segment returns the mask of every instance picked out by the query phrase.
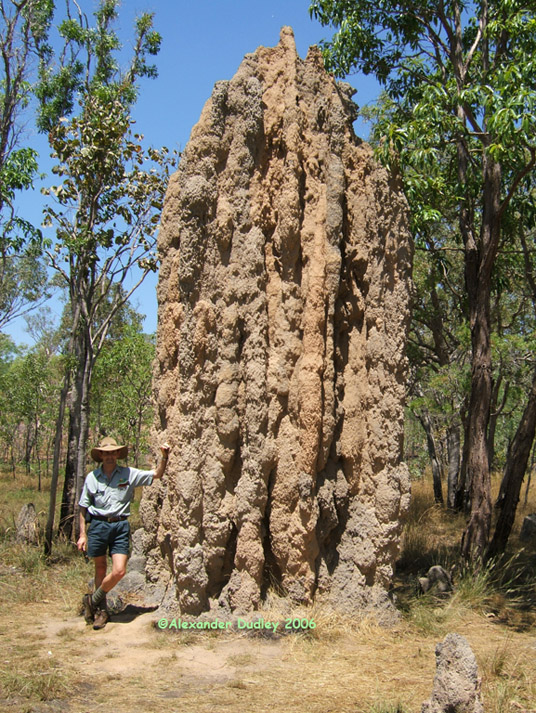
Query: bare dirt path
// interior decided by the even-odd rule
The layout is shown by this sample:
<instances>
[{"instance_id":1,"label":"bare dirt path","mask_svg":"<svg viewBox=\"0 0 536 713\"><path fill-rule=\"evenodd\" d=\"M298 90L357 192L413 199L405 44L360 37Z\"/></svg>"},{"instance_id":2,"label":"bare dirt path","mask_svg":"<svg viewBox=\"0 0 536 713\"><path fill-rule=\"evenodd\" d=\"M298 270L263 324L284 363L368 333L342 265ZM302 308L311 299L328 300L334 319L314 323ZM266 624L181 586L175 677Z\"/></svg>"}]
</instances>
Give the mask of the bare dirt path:
<instances>
[{"instance_id":1,"label":"bare dirt path","mask_svg":"<svg viewBox=\"0 0 536 713\"><path fill-rule=\"evenodd\" d=\"M224 683L235 678L237 667L243 669L269 666L283 654L284 641L265 642L231 635L224 638L204 638L201 644L192 643L197 634L193 632L187 639L186 645L178 640L181 635L172 631L166 632L155 629L155 616L152 612L138 613L131 607L121 614L114 615L111 622L103 630L96 632L78 616L67 620L53 619L44 622L41 629L46 635L46 643L52 647L64 648L63 640L67 637L76 636L80 642L79 662L87 676L107 676L146 671L159 666L164 659L171 658L175 669L180 669L182 678ZM251 666L247 665L251 658Z\"/></svg>"}]
</instances>

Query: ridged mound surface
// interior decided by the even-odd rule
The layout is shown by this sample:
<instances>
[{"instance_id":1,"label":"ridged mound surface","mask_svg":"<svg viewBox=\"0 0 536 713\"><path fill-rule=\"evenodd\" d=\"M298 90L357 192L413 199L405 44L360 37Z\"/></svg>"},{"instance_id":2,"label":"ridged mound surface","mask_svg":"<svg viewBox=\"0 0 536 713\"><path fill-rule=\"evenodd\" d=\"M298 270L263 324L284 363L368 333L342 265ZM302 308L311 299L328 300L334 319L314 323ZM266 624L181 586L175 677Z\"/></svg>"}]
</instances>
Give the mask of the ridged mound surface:
<instances>
[{"instance_id":1,"label":"ridged mound surface","mask_svg":"<svg viewBox=\"0 0 536 713\"><path fill-rule=\"evenodd\" d=\"M370 147L355 137L351 124L356 115L349 88L326 74L319 49L311 48L305 61L298 58L291 29L284 28L277 48L261 48L245 58L233 79L217 83L184 152L178 172L171 179L165 203L160 238L159 319L154 387L157 410L157 439L170 441L173 449L165 481L146 492L142 506L149 581L170 581L181 612L194 615L219 607L240 613L257 609L268 586L275 583L296 602L311 602L316 596L351 610L388 605L387 594L409 495L408 469L401 463L405 370L404 351L408 324L412 251L406 204L397 181L374 162Z\"/></svg>"}]
</instances>

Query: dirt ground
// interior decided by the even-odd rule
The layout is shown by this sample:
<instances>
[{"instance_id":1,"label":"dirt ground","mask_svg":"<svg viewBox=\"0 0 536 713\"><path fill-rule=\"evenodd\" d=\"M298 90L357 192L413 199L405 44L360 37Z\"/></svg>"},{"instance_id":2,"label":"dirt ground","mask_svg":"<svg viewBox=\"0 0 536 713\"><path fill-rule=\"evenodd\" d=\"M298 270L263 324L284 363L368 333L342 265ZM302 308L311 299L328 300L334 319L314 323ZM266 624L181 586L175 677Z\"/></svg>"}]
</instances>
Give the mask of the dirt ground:
<instances>
[{"instance_id":1,"label":"dirt ground","mask_svg":"<svg viewBox=\"0 0 536 713\"><path fill-rule=\"evenodd\" d=\"M95 631L77 614L72 602L47 601L4 607L0 613L0 633L6 645L0 658L5 690L0 695L0 710L12 713L94 713L102 710L117 713L236 711L246 713L267 711L321 713L418 713L424 700L430 695L435 669L434 645L443 638L439 631L420 633L413 623L402 620L395 628L385 629L368 620L362 621L323 619L321 612L314 633L265 639L234 631L190 632L157 629L155 613L128 607L101 631ZM467 612L451 616L447 629L466 635L476 655L483 683L486 711L528 711L536 708L536 700L530 701L536 682L523 680L521 689L514 679L534 674L525 667L536 659L536 632L532 626L520 632L498 621L491 613L479 615ZM445 616L438 611L438 623Z\"/></svg>"},{"instance_id":2,"label":"dirt ground","mask_svg":"<svg viewBox=\"0 0 536 713\"><path fill-rule=\"evenodd\" d=\"M433 505L432 485L414 483L412 505L414 512L406 530L400 568L406 574L395 582L401 613L398 624L384 629L374 621L326 611L319 606L300 610L270 595L266 611L258 613L268 622L284 622L286 614L315 621L315 629L283 636L251 636L249 632L159 629L157 613L129 606L101 631L93 631L80 614L81 597L92 574L92 566L66 545L55 544L54 561L45 564L40 547L17 545L11 537L11 519L35 492L31 487L21 491L21 483L0 474L0 704L0 713L260 713L418 713L431 694L435 669L435 647L450 631L466 636L478 662L485 713L536 713L536 584L532 574L536 569L536 547L523 553L523 578L509 579L498 589L484 578L459 574L453 596L445 600L403 594L414 589L416 573L426 570L430 552L434 552L434 564L448 542L457 543L463 522ZM536 500L532 499L520 515L536 511ZM45 492L35 509L44 511Z\"/></svg>"}]
</instances>

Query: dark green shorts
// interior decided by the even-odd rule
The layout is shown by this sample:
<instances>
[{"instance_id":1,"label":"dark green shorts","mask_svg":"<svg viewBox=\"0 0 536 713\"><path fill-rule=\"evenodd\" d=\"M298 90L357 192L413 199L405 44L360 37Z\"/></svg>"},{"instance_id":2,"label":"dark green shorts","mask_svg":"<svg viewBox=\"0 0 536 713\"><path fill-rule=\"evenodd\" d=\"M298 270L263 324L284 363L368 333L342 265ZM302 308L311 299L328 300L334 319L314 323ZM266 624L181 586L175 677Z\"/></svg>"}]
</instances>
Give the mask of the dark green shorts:
<instances>
[{"instance_id":1,"label":"dark green shorts","mask_svg":"<svg viewBox=\"0 0 536 713\"><path fill-rule=\"evenodd\" d=\"M109 552L110 556L114 554L122 554L129 555L130 551L130 524L128 520L123 520L111 523L104 520L100 520L92 519L88 533L88 542L87 555L91 558L97 557L105 555Z\"/></svg>"}]
</instances>

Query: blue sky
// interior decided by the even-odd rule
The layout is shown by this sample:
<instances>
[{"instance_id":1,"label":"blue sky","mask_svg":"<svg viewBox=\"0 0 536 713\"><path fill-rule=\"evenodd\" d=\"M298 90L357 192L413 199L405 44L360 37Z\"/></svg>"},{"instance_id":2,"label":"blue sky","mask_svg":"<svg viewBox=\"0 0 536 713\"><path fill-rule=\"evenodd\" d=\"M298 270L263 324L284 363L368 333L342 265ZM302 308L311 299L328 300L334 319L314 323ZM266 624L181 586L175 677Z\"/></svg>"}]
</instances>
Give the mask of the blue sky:
<instances>
[{"instance_id":1,"label":"blue sky","mask_svg":"<svg viewBox=\"0 0 536 713\"><path fill-rule=\"evenodd\" d=\"M161 51L155 60L159 75L156 80L143 80L140 89L140 97L134 111L137 131L143 134L148 145L182 149L186 144L192 128L197 121L216 81L232 78L245 54L252 52L259 46L273 46L277 44L281 27L288 25L293 28L299 55L305 58L309 46L329 36L330 30L309 18L308 0L123 0L118 27L119 33L128 49L134 18L145 11L154 12L156 28L163 37ZM149 276L135 294L132 302L145 317L144 330L152 333L156 328L156 276ZM358 91L354 99L360 106L372 101L378 94L378 88L373 78L353 76L347 79ZM20 212L39 225L42 200L38 191L19 200ZM27 142L39 151L41 170L48 173L51 165L46 141L32 131L29 123ZM5 329L19 343L32 342L24 330L25 324L22 318ZM58 319L63 305L56 299L49 302L54 317ZM88 0L80 0L81 7L89 14L96 4ZM367 133L366 126L356 123L356 133L365 137ZM49 172L42 185L54 184Z\"/></svg>"}]
</instances>

